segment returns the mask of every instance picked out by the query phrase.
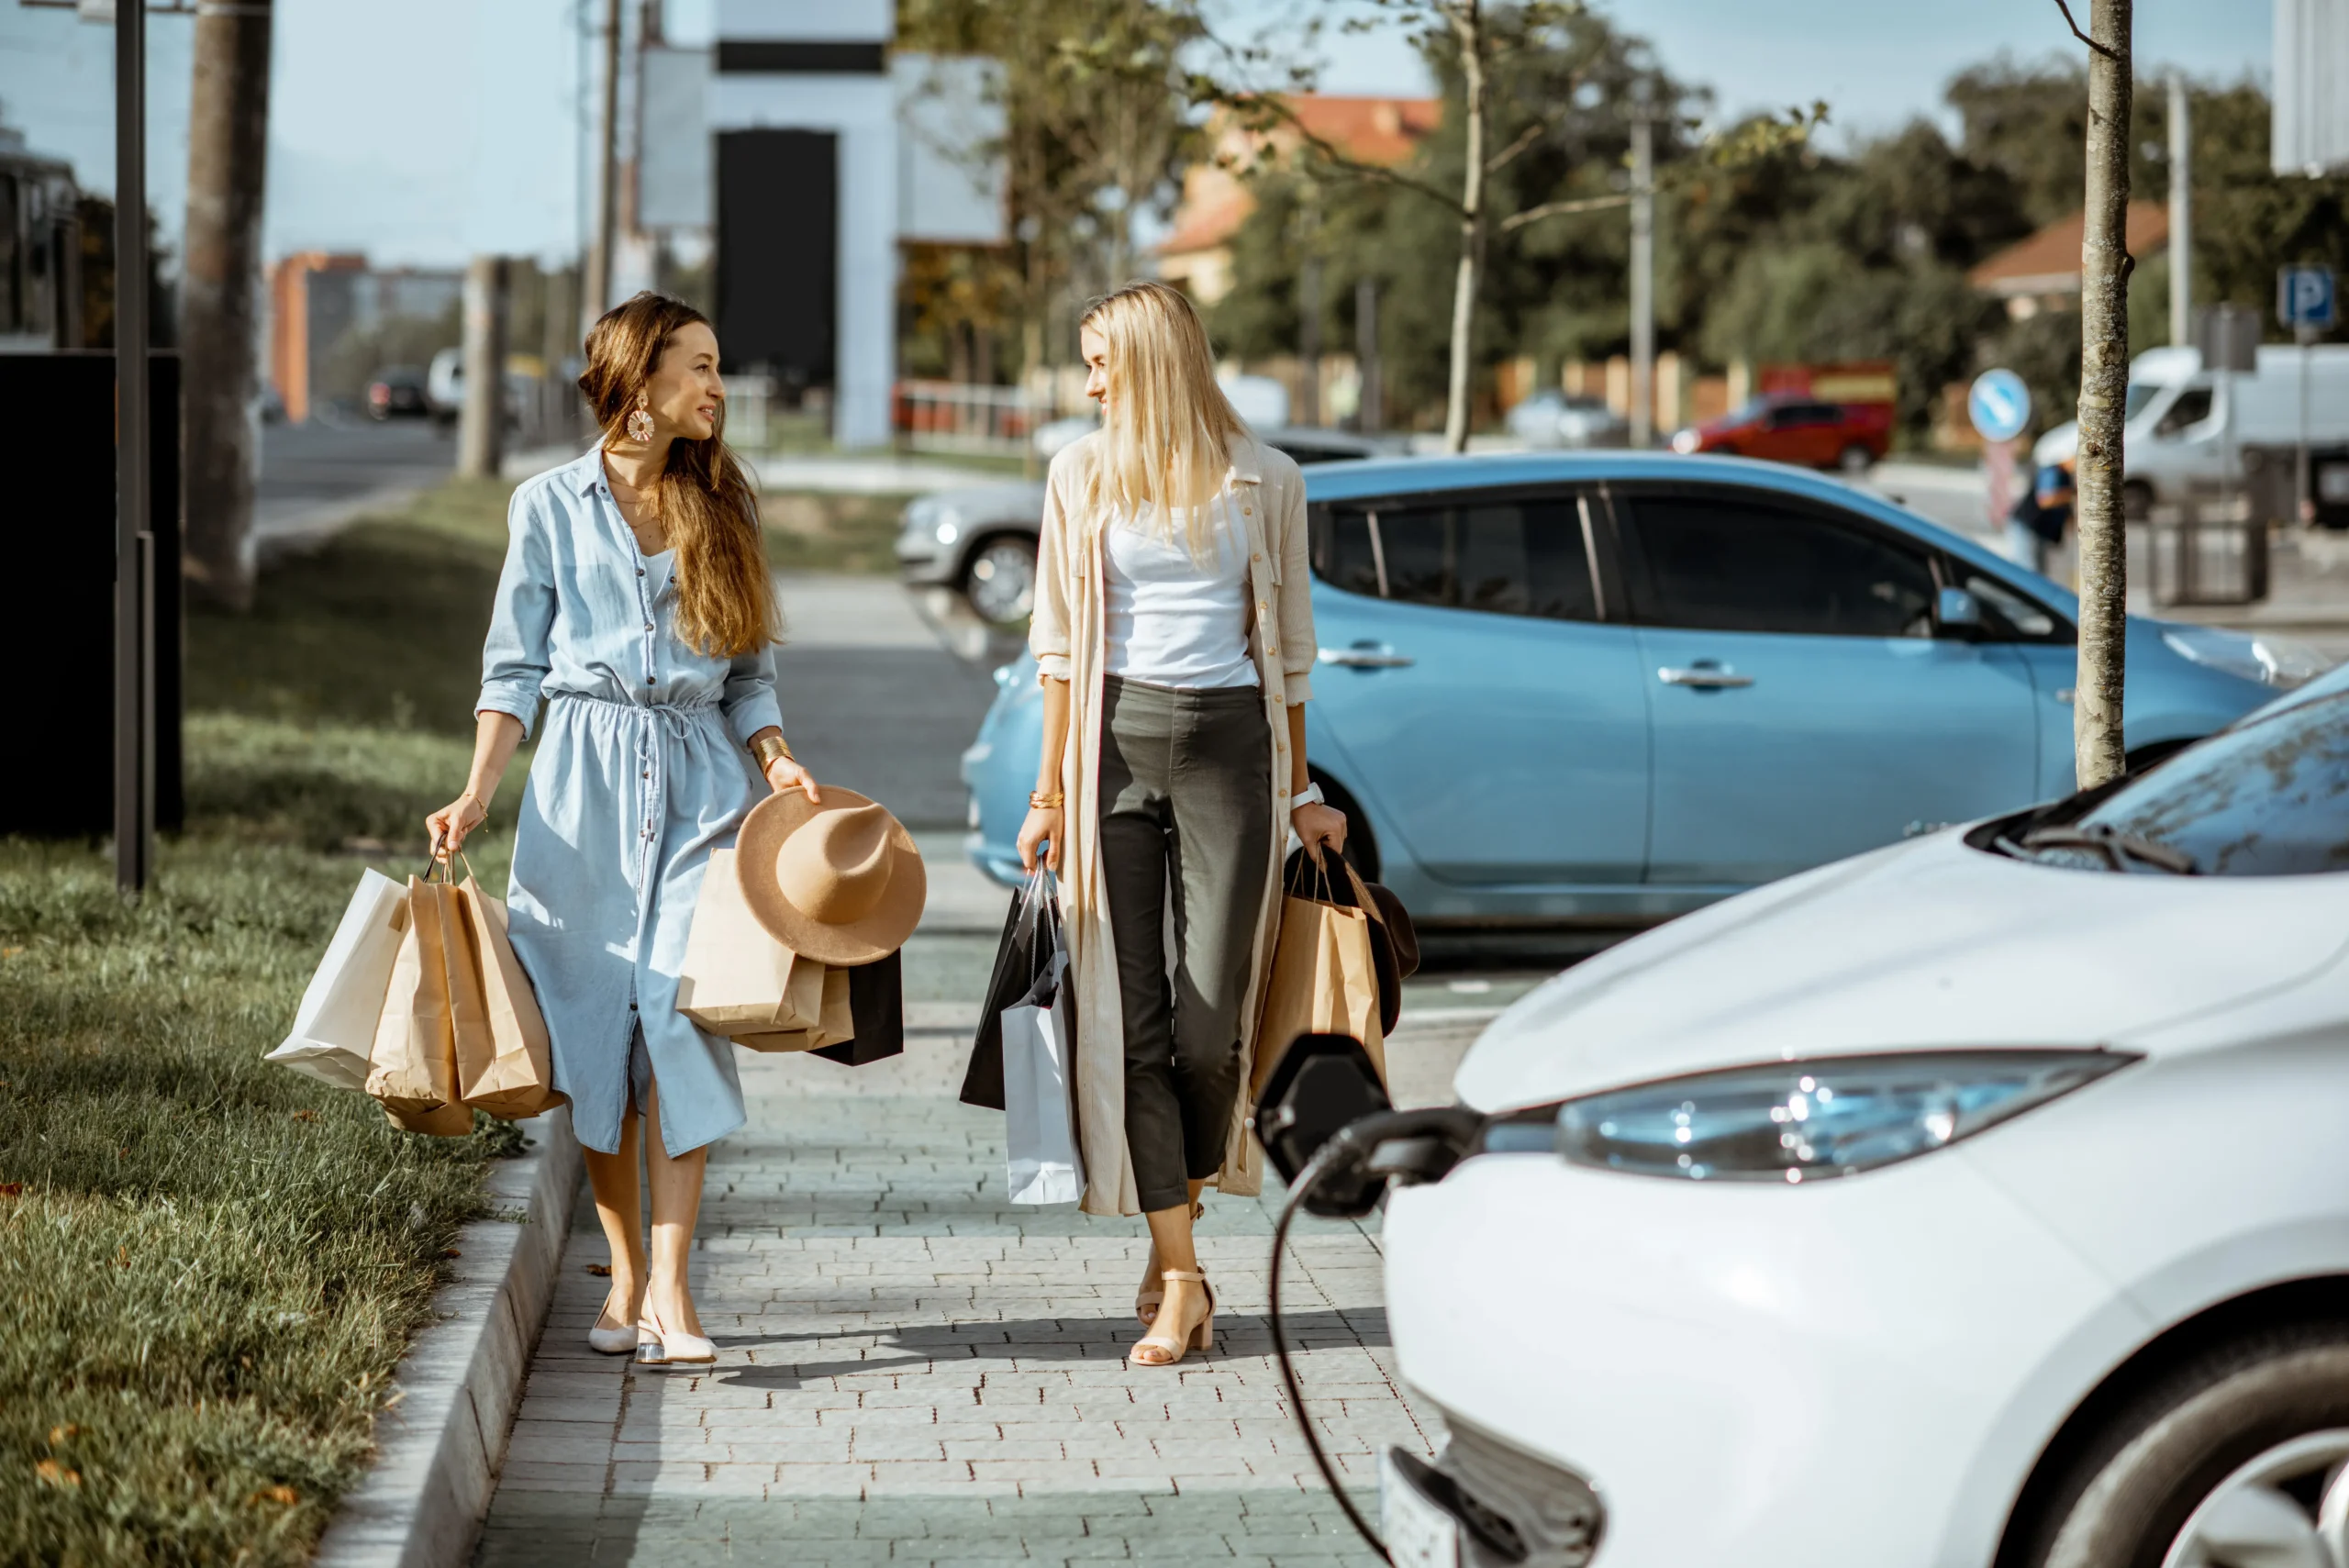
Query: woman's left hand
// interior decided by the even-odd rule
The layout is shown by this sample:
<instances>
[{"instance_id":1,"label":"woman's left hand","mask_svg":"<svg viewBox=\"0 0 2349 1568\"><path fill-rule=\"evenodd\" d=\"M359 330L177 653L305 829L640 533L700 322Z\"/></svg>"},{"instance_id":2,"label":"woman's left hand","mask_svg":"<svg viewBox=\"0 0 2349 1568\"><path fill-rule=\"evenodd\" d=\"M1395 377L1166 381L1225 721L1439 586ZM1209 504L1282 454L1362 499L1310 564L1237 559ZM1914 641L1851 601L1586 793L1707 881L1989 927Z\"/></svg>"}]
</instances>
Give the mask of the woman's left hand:
<instances>
[{"instance_id":1,"label":"woman's left hand","mask_svg":"<svg viewBox=\"0 0 2349 1568\"><path fill-rule=\"evenodd\" d=\"M1341 853L1349 824L1344 813L1324 803L1315 802L1297 806L1292 812L1292 826L1302 846L1318 865L1322 861L1321 846L1326 844L1330 851Z\"/></svg>"},{"instance_id":2,"label":"woman's left hand","mask_svg":"<svg viewBox=\"0 0 2349 1568\"><path fill-rule=\"evenodd\" d=\"M811 804L820 804L820 795L818 784L810 773L795 760L787 757L775 757L765 769L765 777L772 789L778 795L795 787L803 790Z\"/></svg>"}]
</instances>

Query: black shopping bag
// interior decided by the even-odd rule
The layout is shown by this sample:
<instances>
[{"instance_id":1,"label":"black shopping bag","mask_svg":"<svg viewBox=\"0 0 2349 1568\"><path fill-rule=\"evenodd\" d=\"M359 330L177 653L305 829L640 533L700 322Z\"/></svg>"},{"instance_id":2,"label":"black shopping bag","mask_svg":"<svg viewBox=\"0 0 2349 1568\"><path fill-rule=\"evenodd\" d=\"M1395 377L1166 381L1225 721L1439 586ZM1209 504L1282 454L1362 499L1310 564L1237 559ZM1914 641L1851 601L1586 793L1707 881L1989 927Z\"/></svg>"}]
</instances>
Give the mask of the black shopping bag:
<instances>
[{"instance_id":1,"label":"black shopping bag","mask_svg":"<svg viewBox=\"0 0 2349 1568\"><path fill-rule=\"evenodd\" d=\"M850 1003L855 1033L851 1040L812 1051L811 1054L851 1066L862 1066L904 1052L904 1015L901 952L894 951L878 962L845 968L850 985Z\"/></svg>"},{"instance_id":2,"label":"black shopping bag","mask_svg":"<svg viewBox=\"0 0 2349 1568\"><path fill-rule=\"evenodd\" d=\"M1000 1111L1006 1107L1001 1015L1032 994L1063 945L1054 877L1041 867L1011 902L976 1030L972 1054L960 1095L961 1103Z\"/></svg>"}]
</instances>

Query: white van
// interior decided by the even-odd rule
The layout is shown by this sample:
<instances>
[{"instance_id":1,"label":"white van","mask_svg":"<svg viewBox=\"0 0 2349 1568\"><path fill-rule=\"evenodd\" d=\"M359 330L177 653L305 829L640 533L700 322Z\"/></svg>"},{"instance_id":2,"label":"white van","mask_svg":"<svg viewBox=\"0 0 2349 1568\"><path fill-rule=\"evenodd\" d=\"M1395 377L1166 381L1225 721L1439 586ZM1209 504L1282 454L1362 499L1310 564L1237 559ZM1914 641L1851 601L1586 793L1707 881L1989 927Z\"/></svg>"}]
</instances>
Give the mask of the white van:
<instances>
[{"instance_id":1,"label":"white van","mask_svg":"<svg viewBox=\"0 0 2349 1568\"><path fill-rule=\"evenodd\" d=\"M2143 517L2154 504L2216 488L2222 477L2230 433L2237 447L2289 448L2301 440L2301 360L2307 355L2307 439L2316 447L2349 445L2349 345L2264 345L2257 350L2257 373L2225 376L2204 370L2199 350L2186 347L2155 348L2138 356L2132 364L2126 401L2124 505L2132 517ZM2077 424L2066 423L2045 433L2034 446L2034 462L2041 465L2065 461L2076 452Z\"/></svg>"}]
</instances>

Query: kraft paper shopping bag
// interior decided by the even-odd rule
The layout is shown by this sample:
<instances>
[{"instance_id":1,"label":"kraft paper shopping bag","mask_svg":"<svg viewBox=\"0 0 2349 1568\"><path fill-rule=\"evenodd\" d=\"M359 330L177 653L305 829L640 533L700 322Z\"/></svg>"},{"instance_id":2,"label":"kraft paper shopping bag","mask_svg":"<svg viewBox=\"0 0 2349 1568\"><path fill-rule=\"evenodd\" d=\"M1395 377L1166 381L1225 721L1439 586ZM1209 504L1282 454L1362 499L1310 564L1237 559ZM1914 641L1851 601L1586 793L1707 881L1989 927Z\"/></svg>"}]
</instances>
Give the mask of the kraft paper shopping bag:
<instances>
[{"instance_id":1,"label":"kraft paper shopping bag","mask_svg":"<svg viewBox=\"0 0 2349 1568\"><path fill-rule=\"evenodd\" d=\"M462 986L481 1008L481 1028L467 1029L460 1005L455 1037L460 1095L464 1103L506 1119L530 1118L567 1100L553 1088L549 1035L529 979L522 968L508 936L506 903L484 895L468 869L468 878L456 891L455 901L463 917L459 930L465 960ZM457 940L450 944L452 998L460 986Z\"/></svg>"},{"instance_id":2,"label":"kraft paper shopping bag","mask_svg":"<svg viewBox=\"0 0 2349 1568\"><path fill-rule=\"evenodd\" d=\"M405 897L407 917L373 1043L364 1091L393 1111L415 1117L458 1102L453 1019L443 937L451 923L443 909L453 890L447 884L409 878Z\"/></svg>"},{"instance_id":3,"label":"kraft paper shopping bag","mask_svg":"<svg viewBox=\"0 0 2349 1568\"><path fill-rule=\"evenodd\" d=\"M680 973L677 1009L704 1029L738 1038L813 1029L822 1023L822 965L798 957L774 939L757 920L742 897L732 850L713 851L706 867Z\"/></svg>"},{"instance_id":4,"label":"kraft paper shopping bag","mask_svg":"<svg viewBox=\"0 0 2349 1568\"><path fill-rule=\"evenodd\" d=\"M1289 1045L1305 1033L1330 1032L1349 1035L1362 1042L1383 1081L1386 1078L1377 974L1373 954L1369 916L1362 908L1341 906L1293 888L1284 898L1275 955L1260 1016L1249 1084L1252 1103Z\"/></svg>"}]
</instances>

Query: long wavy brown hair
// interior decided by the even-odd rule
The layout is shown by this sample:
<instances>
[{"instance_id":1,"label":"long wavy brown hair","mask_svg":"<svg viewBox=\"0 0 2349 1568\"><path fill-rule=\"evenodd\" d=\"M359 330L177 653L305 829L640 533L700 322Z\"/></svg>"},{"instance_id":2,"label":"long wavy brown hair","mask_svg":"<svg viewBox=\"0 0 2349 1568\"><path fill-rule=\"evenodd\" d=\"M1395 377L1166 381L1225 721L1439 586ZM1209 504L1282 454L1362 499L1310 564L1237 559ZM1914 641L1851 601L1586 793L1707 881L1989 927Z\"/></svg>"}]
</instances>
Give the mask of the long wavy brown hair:
<instances>
[{"instance_id":1,"label":"long wavy brown hair","mask_svg":"<svg viewBox=\"0 0 2349 1568\"><path fill-rule=\"evenodd\" d=\"M724 406L720 401L715 431L705 440L673 439L652 498L674 551L678 598L675 624L682 639L702 655L731 658L753 651L776 639L779 620L763 543L756 498L743 468L723 440ZM577 381L608 445L623 439L626 417L653 374L671 338L686 325L709 325L704 314L675 299L646 290L602 315L585 339L587 365Z\"/></svg>"}]
</instances>

